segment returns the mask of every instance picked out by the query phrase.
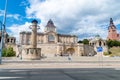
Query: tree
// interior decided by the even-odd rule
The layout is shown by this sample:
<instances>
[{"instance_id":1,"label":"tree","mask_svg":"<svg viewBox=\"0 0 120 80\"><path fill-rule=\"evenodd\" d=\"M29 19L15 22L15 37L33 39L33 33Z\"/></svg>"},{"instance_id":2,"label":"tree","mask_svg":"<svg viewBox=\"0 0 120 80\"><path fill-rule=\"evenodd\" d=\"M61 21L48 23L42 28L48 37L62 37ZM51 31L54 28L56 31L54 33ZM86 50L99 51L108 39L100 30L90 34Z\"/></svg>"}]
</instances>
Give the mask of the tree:
<instances>
[{"instance_id":1,"label":"tree","mask_svg":"<svg viewBox=\"0 0 120 80\"><path fill-rule=\"evenodd\" d=\"M88 39L84 39L83 42L83 44L89 44L89 40Z\"/></svg>"},{"instance_id":2,"label":"tree","mask_svg":"<svg viewBox=\"0 0 120 80\"><path fill-rule=\"evenodd\" d=\"M107 44L109 48L115 46L116 47L120 46L120 41L113 40L109 40L108 39Z\"/></svg>"},{"instance_id":3,"label":"tree","mask_svg":"<svg viewBox=\"0 0 120 80\"><path fill-rule=\"evenodd\" d=\"M7 49L5 48L3 48L2 51L2 56L5 57L6 55L6 53Z\"/></svg>"},{"instance_id":4,"label":"tree","mask_svg":"<svg viewBox=\"0 0 120 80\"><path fill-rule=\"evenodd\" d=\"M5 57L10 57L15 56L15 52L11 46L7 47L9 48L3 48L2 52L2 56Z\"/></svg>"},{"instance_id":5,"label":"tree","mask_svg":"<svg viewBox=\"0 0 120 80\"><path fill-rule=\"evenodd\" d=\"M78 40L78 43L82 43L84 42L80 40L79 42Z\"/></svg>"}]
</instances>

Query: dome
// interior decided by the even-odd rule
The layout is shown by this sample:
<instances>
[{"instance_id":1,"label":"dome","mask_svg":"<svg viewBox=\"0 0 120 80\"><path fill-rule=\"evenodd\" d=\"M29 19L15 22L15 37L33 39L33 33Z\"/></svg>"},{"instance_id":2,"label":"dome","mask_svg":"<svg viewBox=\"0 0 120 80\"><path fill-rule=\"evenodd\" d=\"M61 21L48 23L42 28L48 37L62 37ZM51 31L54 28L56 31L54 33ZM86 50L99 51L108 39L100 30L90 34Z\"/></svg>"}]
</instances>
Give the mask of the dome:
<instances>
[{"instance_id":1,"label":"dome","mask_svg":"<svg viewBox=\"0 0 120 80\"><path fill-rule=\"evenodd\" d=\"M101 39L100 35L96 35L94 39L96 40L100 40Z\"/></svg>"}]
</instances>

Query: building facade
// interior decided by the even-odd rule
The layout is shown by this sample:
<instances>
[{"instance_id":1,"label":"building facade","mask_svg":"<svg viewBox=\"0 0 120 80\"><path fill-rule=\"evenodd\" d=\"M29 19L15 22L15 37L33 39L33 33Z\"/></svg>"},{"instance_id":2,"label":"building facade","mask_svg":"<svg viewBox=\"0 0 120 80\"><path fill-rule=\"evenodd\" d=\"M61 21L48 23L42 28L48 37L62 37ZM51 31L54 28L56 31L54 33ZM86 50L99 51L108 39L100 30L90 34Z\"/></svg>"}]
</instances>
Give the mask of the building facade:
<instances>
[{"instance_id":1,"label":"building facade","mask_svg":"<svg viewBox=\"0 0 120 80\"><path fill-rule=\"evenodd\" d=\"M55 55L62 55L60 56L69 55L75 55L80 56L85 53L84 52L83 44L78 44L77 41L78 43L78 39L76 35L71 35L61 34L57 33L56 28L56 27L51 19L50 19L45 27L45 29L43 33L38 32L37 35L37 48L41 48L41 54L44 55L50 55L48 56L52 55L50 56ZM25 32L20 32L20 39L19 37L20 44L22 48L22 50L24 50L31 45L31 32L29 32L23 31ZM19 50L18 51L19 53Z\"/></svg>"},{"instance_id":2,"label":"building facade","mask_svg":"<svg viewBox=\"0 0 120 80\"><path fill-rule=\"evenodd\" d=\"M98 35L97 34L94 38L89 41L89 45L93 47L95 52L98 54L100 53L98 51L97 53L97 48L100 47L102 47L103 50L102 51L103 53L107 53L108 52L108 48L107 45L106 40L104 40Z\"/></svg>"},{"instance_id":3,"label":"building facade","mask_svg":"<svg viewBox=\"0 0 120 80\"><path fill-rule=\"evenodd\" d=\"M4 32L4 43L3 47L7 48L9 46L13 47L14 51L16 51L16 38L12 36L8 35L8 33L6 32ZM1 41L2 35L0 31L0 43Z\"/></svg>"},{"instance_id":4,"label":"building facade","mask_svg":"<svg viewBox=\"0 0 120 80\"><path fill-rule=\"evenodd\" d=\"M110 18L110 23L108 29L108 33L107 40L116 40L120 41L120 34L117 33L117 31L116 27L113 22L112 18Z\"/></svg>"}]
</instances>

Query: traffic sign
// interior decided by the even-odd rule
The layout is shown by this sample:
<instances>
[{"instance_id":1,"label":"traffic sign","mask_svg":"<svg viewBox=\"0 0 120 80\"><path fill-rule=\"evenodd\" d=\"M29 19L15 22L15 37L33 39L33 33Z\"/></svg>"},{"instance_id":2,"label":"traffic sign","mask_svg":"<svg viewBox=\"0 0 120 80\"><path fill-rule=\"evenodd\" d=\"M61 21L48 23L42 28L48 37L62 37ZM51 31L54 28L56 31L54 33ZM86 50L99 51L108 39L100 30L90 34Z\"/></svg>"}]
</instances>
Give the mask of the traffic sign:
<instances>
[{"instance_id":1,"label":"traffic sign","mask_svg":"<svg viewBox=\"0 0 120 80\"><path fill-rule=\"evenodd\" d=\"M102 52L103 50L103 48L101 47L97 47L97 52Z\"/></svg>"}]
</instances>

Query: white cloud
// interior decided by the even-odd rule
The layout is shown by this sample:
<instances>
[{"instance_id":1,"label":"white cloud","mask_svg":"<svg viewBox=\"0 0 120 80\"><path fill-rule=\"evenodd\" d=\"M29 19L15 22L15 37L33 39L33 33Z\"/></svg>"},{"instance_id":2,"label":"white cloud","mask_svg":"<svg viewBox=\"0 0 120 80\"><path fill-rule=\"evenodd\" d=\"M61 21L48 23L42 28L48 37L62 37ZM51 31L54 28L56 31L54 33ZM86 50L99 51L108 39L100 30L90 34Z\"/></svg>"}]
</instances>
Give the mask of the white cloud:
<instances>
[{"instance_id":1,"label":"white cloud","mask_svg":"<svg viewBox=\"0 0 120 80\"><path fill-rule=\"evenodd\" d=\"M13 24L12 26L6 28L10 31L9 33L10 37L11 35L15 37L16 37L17 41L19 41L19 33L23 31L28 31L28 32L32 30L30 29L29 28L31 24L32 23L26 22L25 24L21 25L17 24ZM39 25L41 29L37 31L41 32L42 29L43 31L43 26L39 24L37 25Z\"/></svg>"},{"instance_id":2,"label":"white cloud","mask_svg":"<svg viewBox=\"0 0 120 80\"><path fill-rule=\"evenodd\" d=\"M7 18L11 18L14 19L19 20L20 16L19 14L7 14ZM0 10L0 16L4 16L4 10Z\"/></svg>"},{"instance_id":3,"label":"white cloud","mask_svg":"<svg viewBox=\"0 0 120 80\"><path fill-rule=\"evenodd\" d=\"M27 22L23 25L14 24L11 26L6 28L9 30L10 30L9 35L13 35L17 38L18 41L19 37L19 33L22 31L28 31L30 29L28 28L30 25L31 24ZM11 33L12 33L13 34L11 34Z\"/></svg>"},{"instance_id":4,"label":"white cloud","mask_svg":"<svg viewBox=\"0 0 120 80\"><path fill-rule=\"evenodd\" d=\"M118 17L120 13L119 7L120 7L119 3L120 1L116 0L97 0L58 0L46 0L43 2L42 2L39 0L33 0L35 1L29 0L30 6L26 8L26 13L28 17L33 17L41 19L43 25L45 25L47 21L51 18L52 18L56 25L59 32L60 31L65 32L66 30L66 33L74 33L78 35L84 34L88 35L92 34L90 35L100 34L104 39L107 35L107 26L105 26L109 24L109 18L112 16L116 23L117 21L116 25L119 24L120 18L120 17ZM81 38L81 36L78 37Z\"/></svg>"},{"instance_id":5,"label":"white cloud","mask_svg":"<svg viewBox=\"0 0 120 80\"><path fill-rule=\"evenodd\" d=\"M57 27L58 32L61 33L66 33L75 34L79 36L79 39L86 38L88 38L94 35L99 34L102 36L100 37L106 38L107 34L107 27L109 24L109 18L112 17L116 25L120 24L119 22L120 20L120 16L119 18L120 10L119 11L120 4L119 6L120 1L118 0L82 0L46 0L41 2L41 0L28 0L30 4L31 5L26 7L26 12L27 18L36 18L41 19L41 28L43 32L44 27L49 19L52 19ZM11 29L23 28L26 27L28 23L23 24L25 25L13 25L10 30L15 31ZM22 29L18 30L21 31L21 30ZM17 34L16 36L18 37Z\"/></svg>"},{"instance_id":6,"label":"white cloud","mask_svg":"<svg viewBox=\"0 0 120 80\"><path fill-rule=\"evenodd\" d=\"M0 10L0 16L3 16L4 15L4 11L2 10Z\"/></svg>"},{"instance_id":7,"label":"white cloud","mask_svg":"<svg viewBox=\"0 0 120 80\"><path fill-rule=\"evenodd\" d=\"M19 6L26 6L30 4L25 0L21 2Z\"/></svg>"},{"instance_id":8,"label":"white cloud","mask_svg":"<svg viewBox=\"0 0 120 80\"><path fill-rule=\"evenodd\" d=\"M18 14L8 14L7 17L9 18L13 18L17 20L19 20L20 15Z\"/></svg>"}]
</instances>

